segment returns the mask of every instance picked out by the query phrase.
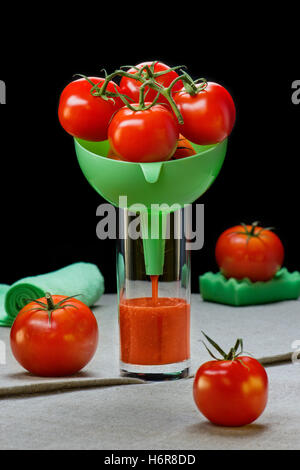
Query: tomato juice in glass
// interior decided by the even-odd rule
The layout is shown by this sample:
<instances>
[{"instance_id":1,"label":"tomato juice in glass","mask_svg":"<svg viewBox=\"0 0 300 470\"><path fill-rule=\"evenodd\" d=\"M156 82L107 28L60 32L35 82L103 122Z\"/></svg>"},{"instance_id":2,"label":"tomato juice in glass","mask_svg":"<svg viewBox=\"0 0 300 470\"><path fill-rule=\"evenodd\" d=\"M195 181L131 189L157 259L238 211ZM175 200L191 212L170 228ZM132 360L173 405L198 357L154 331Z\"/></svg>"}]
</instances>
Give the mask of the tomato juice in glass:
<instances>
[{"instance_id":1,"label":"tomato juice in glass","mask_svg":"<svg viewBox=\"0 0 300 470\"><path fill-rule=\"evenodd\" d=\"M183 223L183 211L180 210L170 214L170 238L165 240L164 261L163 272L160 276L156 275L148 276L145 271L143 243L141 239L120 239L118 244L117 265L119 301L120 357L121 375L132 376L152 380L164 380L181 378L188 375L190 360L190 257L185 248L185 237L174 238L174 224ZM127 211L122 210L124 228L130 223L131 217Z\"/></svg>"}]
</instances>

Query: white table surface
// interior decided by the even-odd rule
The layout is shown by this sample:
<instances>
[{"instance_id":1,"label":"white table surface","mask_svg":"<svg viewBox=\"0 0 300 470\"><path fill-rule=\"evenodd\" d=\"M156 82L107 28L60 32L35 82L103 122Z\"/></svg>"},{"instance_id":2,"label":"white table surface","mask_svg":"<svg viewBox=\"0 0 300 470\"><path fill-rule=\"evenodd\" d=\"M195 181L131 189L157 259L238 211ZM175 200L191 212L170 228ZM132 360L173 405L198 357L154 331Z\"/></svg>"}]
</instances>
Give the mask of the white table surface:
<instances>
[{"instance_id":1,"label":"white table surface","mask_svg":"<svg viewBox=\"0 0 300 470\"><path fill-rule=\"evenodd\" d=\"M192 379L184 379L171 382L105 387L63 392L1 398L0 449L175 449L300 449L300 437L297 431L300 420L299 392L300 384L300 366L291 364L271 367L267 369L270 385L269 401L265 412L254 424L241 428L227 428L212 426L198 411L192 399ZM234 308L202 301L200 295L192 295L192 320L191 324L192 352L192 373L202 363L210 358L201 342L201 329L227 349L241 336L244 340L245 349L257 357L288 352L293 341L300 340L300 303L296 301L283 302L261 306ZM93 359L76 378L84 381L93 378L118 377L118 333L116 295L104 295L94 309L99 324L100 340L98 349ZM10 388L21 384L57 382L58 379L43 379L31 376L18 365L11 354L9 346L9 329L0 327L0 339L6 343L6 365L0 365L0 388Z\"/></svg>"}]
</instances>

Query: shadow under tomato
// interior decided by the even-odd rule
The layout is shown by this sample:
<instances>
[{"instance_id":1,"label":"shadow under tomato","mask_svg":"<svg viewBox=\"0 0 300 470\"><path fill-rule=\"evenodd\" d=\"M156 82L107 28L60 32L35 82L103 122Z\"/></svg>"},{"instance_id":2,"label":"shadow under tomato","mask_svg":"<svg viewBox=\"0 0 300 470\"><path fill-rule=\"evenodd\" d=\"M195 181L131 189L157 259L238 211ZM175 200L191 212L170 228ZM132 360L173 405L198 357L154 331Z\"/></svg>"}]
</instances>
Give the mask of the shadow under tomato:
<instances>
[{"instance_id":1,"label":"shadow under tomato","mask_svg":"<svg viewBox=\"0 0 300 470\"><path fill-rule=\"evenodd\" d=\"M26 371L22 372L12 373L3 375L2 377L5 377L18 380L30 379L37 380L43 379L44 380L55 379L59 380L60 379L62 380L70 378L90 378L94 377L94 374L90 372L82 370L72 375L64 376L38 376Z\"/></svg>"},{"instance_id":2,"label":"shadow under tomato","mask_svg":"<svg viewBox=\"0 0 300 470\"><path fill-rule=\"evenodd\" d=\"M208 421L203 421L196 424L187 427L186 431L191 434L197 434L204 433L209 434L213 436L223 437L231 437L242 438L250 436L258 435L268 430L269 426L265 424L256 423L252 423L245 426L233 427L229 427L216 425Z\"/></svg>"}]
</instances>

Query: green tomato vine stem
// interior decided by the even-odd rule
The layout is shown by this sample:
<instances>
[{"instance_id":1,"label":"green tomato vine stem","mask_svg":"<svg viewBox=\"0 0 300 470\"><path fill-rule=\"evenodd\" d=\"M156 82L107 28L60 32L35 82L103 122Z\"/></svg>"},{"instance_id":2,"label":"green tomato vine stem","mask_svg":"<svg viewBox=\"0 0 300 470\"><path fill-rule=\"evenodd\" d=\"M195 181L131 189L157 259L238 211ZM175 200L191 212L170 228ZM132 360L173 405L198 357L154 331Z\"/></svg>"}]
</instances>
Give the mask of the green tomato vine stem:
<instances>
[{"instance_id":1,"label":"green tomato vine stem","mask_svg":"<svg viewBox=\"0 0 300 470\"><path fill-rule=\"evenodd\" d=\"M85 78L92 86L90 92L93 96L102 98L106 100L110 99L114 101L114 97L119 97L127 107L133 111L137 111L148 110L157 103L160 95L164 97L168 102L180 125L184 123L182 115L173 97L173 87L178 81L182 81L186 92L193 96L205 89L207 85L207 80L203 78L198 79L194 81L186 71L182 70L186 66L175 66L164 71L154 72L156 62L154 61L150 66L147 64L140 68L133 66L123 66L109 74L103 68L105 75L104 81L94 84L87 76L79 75ZM107 90L108 83L117 77L125 77L136 80L141 83L139 94L139 102L137 106L128 102L133 100L124 94L119 92L116 88L114 92ZM168 87L165 87L155 80L160 76L181 68L182 74L176 77ZM145 103L149 89L154 89L157 93L155 99L150 103ZM125 70L125 68L132 68L136 70L136 73L131 73ZM147 86L148 90L146 91Z\"/></svg>"},{"instance_id":2,"label":"green tomato vine stem","mask_svg":"<svg viewBox=\"0 0 300 470\"><path fill-rule=\"evenodd\" d=\"M243 344L243 340L240 338L237 339L235 344L234 347L231 347L230 351L227 353L224 352L218 344L209 337L202 331L202 333L206 339L222 357L220 358L216 357L211 351L205 343L206 342L202 341L206 349L213 359L217 360L218 361L222 360L229 361L239 361L244 367L248 368L244 363L239 357L240 356L244 353Z\"/></svg>"}]
</instances>

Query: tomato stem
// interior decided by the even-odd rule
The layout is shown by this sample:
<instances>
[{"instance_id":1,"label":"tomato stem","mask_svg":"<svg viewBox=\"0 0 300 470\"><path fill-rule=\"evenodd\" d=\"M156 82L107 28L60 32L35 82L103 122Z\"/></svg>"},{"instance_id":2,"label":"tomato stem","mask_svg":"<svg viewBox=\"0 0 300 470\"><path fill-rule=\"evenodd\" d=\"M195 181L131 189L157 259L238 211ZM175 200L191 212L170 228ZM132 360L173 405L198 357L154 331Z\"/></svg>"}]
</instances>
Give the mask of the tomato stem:
<instances>
[{"instance_id":1,"label":"tomato stem","mask_svg":"<svg viewBox=\"0 0 300 470\"><path fill-rule=\"evenodd\" d=\"M180 124L183 124L183 119L181 114L172 96L172 90L174 86L178 81L182 79L182 76L177 76L173 81L167 88L162 86L162 85L150 79L142 84L141 89L145 88L147 86L157 91L157 94L155 100L155 104L160 96L158 95L162 95L169 103ZM153 101L152 106L154 103ZM140 97L141 99L141 94Z\"/></svg>"},{"instance_id":2,"label":"tomato stem","mask_svg":"<svg viewBox=\"0 0 300 470\"><path fill-rule=\"evenodd\" d=\"M108 75L105 69L104 72L105 78L100 87L100 82L94 85L89 78L83 75L79 75L87 79L92 86L90 91L93 96L97 97L101 97L106 100L111 99L118 96L130 110L137 111L149 109L156 104L160 95L161 95L167 100L180 125L184 123L183 118L173 98L172 93L173 88L176 83L181 80L183 82L185 90L191 95L195 95L207 87L207 79L201 78L194 81L189 74L182 70L185 66L184 65L176 66L160 72L155 72L156 60L149 65L147 64L140 68L133 66L123 66ZM124 94L120 94L117 89L113 92L107 90L108 83L116 77L126 77L142 83L139 95L139 106L132 106L129 102L130 98ZM155 80L161 76L177 69L181 69L182 75L177 76L169 86L165 87ZM147 95L145 91L146 86L158 92L152 103L145 105L145 99ZM123 69L128 67L133 68L137 72L131 73Z\"/></svg>"},{"instance_id":3,"label":"tomato stem","mask_svg":"<svg viewBox=\"0 0 300 470\"><path fill-rule=\"evenodd\" d=\"M53 310L55 309L55 305L52 297L50 293L46 292L45 295L46 300L47 302L48 310Z\"/></svg>"},{"instance_id":4,"label":"tomato stem","mask_svg":"<svg viewBox=\"0 0 300 470\"><path fill-rule=\"evenodd\" d=\"M193 96L204 90L207 86L207 80L204 78L200 78L194 81L190 75L186 72L182 70L181 71L183 75L182 78L186 92Z\"/></svg>"},{"instance_id":5,"label":"tomato stem","mask_svg":"<svg viewBox=\"0 0 300 470\"><path fill-rule=\"evenodd\" d=\"M202 333L210 344L217 350L222 357L223 358L218 358L214 355L203 341L202 341L207 350L212 357L216 360L232 360L230 361L238 360L238 357L244 352L243 347L243 340L240 338L237 339L235 345L230 349L229 353L225 353L218 344L209 337L202 331ZM239 348L241 350L238 352ZM239 360L241 362L242 362L240 358Z\"/></svg>"},{"instance_id":6,"label":"tomato stem","mask_svg":"<svg viewBox=\"0 0 300 470\"><path fill-rule=\"evenodd\" d=\"M176 66L160 72L154 72L155 64L158 62L153 62L150 66L146 65L139 69L136 67L131 67L136 69L136 73L131 73L122 69L128 66L124 66L108 75L106 71L104 71L105 77L100 88L101 82L94 84L87 76L77 74L86 79L92 86L90 93L96 97L101 97L104 99L112 99L115 97L119 97L129 109L136 111L148 109L157 103L160 94L166 98L170 105L180 124L182 124L183 120L180 112L177 107L175 102L172 97L172 89L176 82L182 78L178 76L170 85L167 89L157 82L156 83L156 78L179 68L186 67L184 66ZM110 81L117 77L126 77L141 82L142 84L139 97L139 106L137 107L132 106L128 101L130 98L124 94L120 94L116 89L115 92L107 91L107 87ZM146 106L145 105L145 100L147 93L145 90L146 86L157 91L156 97L152 103Z\"/></svg>"}]
</instances>

